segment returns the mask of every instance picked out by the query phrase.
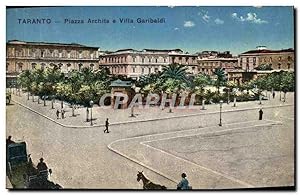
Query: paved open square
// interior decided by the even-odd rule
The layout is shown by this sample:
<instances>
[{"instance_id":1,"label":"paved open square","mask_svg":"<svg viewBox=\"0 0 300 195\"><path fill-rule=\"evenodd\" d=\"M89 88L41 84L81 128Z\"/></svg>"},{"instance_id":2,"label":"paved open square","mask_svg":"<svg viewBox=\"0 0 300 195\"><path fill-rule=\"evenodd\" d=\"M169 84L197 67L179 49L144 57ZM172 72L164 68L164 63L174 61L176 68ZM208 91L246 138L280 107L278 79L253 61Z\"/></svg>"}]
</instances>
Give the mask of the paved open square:
<instances>
[{"instance_id":1,"label":"paved open square","mask_svg":"<svg viewBox=\"0 0 300 195\"><path fill-rule=\"evenodd\" d=\"M170 117L169 113L161 114L167 118L159 120L150 120L138 121L141 115L134 118L137 122L131 123L114 121L111 126L109 134L103 133L104 126L83 126L73 127L61 125L54 119L49 118L43 113L43 109L50 109L49 105L45 107L36 103L28 105L18 103L26 100L26 96L19 97L13 96L11 105L7 105L7 135L12 135L14 140L25 140L35 164L42 155L53 172L51 179L65 188L99 188L110 189L115 188L130 189L142 189L142 183L137 183L137 173L142 170L151 181L158 184L164 185L169 189L176 189L176 185L180 180L181 173L185 172L193 189L212 189L290 186L294 184L294 108L293 93L288 93L287 102L283 103L276 99L265 101L260 105L256 102L249 102L243 110L228 105L228 110L222 114L223 125L218 127L219 119L218 105L211 105L204 111L200 110L196 111L189 116ZM258 107L263 107L264 113L263 120L258 120ZM154 114L152 119L156 119ZM147 119L151 119L149 114Z\"/></svg>"}]
</instances>

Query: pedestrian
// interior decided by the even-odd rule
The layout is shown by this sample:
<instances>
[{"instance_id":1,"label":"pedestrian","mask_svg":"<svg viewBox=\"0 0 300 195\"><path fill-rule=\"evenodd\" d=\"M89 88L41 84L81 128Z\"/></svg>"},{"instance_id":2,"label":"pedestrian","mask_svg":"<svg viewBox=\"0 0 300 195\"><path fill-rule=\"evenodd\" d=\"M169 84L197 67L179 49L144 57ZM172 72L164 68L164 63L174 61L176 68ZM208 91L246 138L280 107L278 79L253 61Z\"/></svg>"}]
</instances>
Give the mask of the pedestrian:
<instances>
[{"instance_id":1,"label":"pedestrian","mask_svg":"<svg viewBox=\"0 0 300 195\"><path fill-rule=\"evenodd\" d=\"M65 116L65 112L63 108L61 112L62 116L62 118L63 120Z\"/></svg>"},{"instance_id":2,"label":"pedestrian","mask_svg":"<svg viewBox=\"0 0 300 195\"><path fill-rule=\"evenodd\" d=\"M104 133L109 133L108 128L109 124L108 119L107 117L105 124L105 128Z\"/></svg>"},{"instance_id":3,"label":"pedestrian","mask_svg":"<svg viewBox=\"0 0 300 195\"><path fill-rule=\"evenodd\" d=\"M9 135L7 139L6 140L6 144L7 146L11 144L16 143L10 139L13 137Z\"/></svg>"},{"instance_id":4,"label":"pedestrian","mask_svg":"<svg viewBox=\"0 0 300 195\"><path fill-rule=\"evenodd\" d=\"M262 120L263 114L263 112L261 108L259 111L259 120Z\"/></svg>"},{"instance_id":5,"label":"pedestrian","mask_svg":"<svg viewBox=\"0 0 300 195\"><path fill-rule=\"evenodd\" d=\"M182 180L178 183L177 188L177 190L186 190L190 189L188 180L186 179L187 175L184 173L182 173L181 178L182 176Z\"/></svg>"},{"instance_id":6,"label":"pedestrian","mask_svg":"<svg viewBox=\"0 0 300 195\"><path fill-rule=\"evenodd\" d=\"M272 96L274 100L275 97L275 91L273 91Z\"/></svg>"},{"instance_id":7,"label":"pedestrian","mask_svg":"<svg viewBox=\"0 0 300 195\"><path fill-rule=\"evenodd\" d=\"M37 168L39 172L47 170L48 168L46 164L47 163L45 163L43 158L40 158L40 162L37 164Z\"/></svg>"},{"instance_id":8,"label":"pedestrian","mask_svg":"<svg viewBox=\"0 0 300 195\"><path fill-rule=\"evenodd\" d=\"M59 118L59 113L60 113L58 109L57 108L56 114L58 120Z\"/></svg>"}]
</instances>

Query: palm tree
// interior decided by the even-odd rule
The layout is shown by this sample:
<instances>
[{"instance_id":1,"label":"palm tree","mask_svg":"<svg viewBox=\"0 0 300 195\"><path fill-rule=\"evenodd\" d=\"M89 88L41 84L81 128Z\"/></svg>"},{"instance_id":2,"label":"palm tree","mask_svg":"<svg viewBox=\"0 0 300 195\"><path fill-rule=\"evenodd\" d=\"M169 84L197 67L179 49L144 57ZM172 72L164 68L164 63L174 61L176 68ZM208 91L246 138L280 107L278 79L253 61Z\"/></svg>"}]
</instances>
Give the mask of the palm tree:
<instances>
[{"instance_id":1,"label":"palm tree","mask_svg":"<svg viewBox=\"0 0 300 195\"><path fill-rule=\"evenodd\" d=\"M163 66L161 78L165 79L166 80L170 78L173 79L178 80L184 82L188 84L190 84L190 82L187 77L187 67L182 65L176 64L171 64L167 66Z\"/></svg>"},{"instance_id":2,"label":"palm tree","mask_svg":"<svg viewBox=\"0 0 300 195\"><path fill-rule=\"evenodd\" d=\"M216 79L215 83L214 83L218 90L218 93L220 93L219 88L220 90L220 87L224 85L226 81L226 78L224 69L220 68L216 68L214 72L212 72L216 75L217 79Z\"/></svg>"}]
</instances>

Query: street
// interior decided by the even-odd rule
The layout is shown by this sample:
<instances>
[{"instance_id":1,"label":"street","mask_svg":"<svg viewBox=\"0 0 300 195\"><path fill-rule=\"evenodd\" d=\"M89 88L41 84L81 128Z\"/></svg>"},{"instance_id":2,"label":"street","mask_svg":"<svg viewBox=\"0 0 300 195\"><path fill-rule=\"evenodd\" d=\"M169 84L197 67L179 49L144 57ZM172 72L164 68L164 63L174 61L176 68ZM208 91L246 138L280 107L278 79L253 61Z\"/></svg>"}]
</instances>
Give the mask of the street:
<instances>
[{"instance_id":1,"label":"street","mask_svg":"<svg viewBox=\"0 0 300 195\"><path fill-rule=\"evenodd\" d=\"M109 134L103 134L104 127L76 128L64 127L14 102L7 106L7 135L12 135L14 140L25 140L34 163L38 163L38 158L43 157L49 168L54 171L50 179L66 188L99 189L142 189L142 183L137 182L137 172L143 170L145 174L152 182L164 185L169 189L176 189L176 182L180 181L181 172L186 171L193 189L216 188L279 186L293 185L294 163L294 106L288 105L293 103L293 94L289 94L288 103L280 107L275 107L276 101L271 99L273 107L264 109L264 121L258 121L258 109L239 111L226 112L222 114L223 126L218 127L219 115L216 111L216 113L142 122L111 125ZM134 138L138 136L149 136L151 140L142 140ZM145 144L138 147L132 144L132 139L137 139L137 144ZM233 128L233 133L220 133ZM242 149L242 144L253 147ZM192 172L194 166L198 167L196 172ZM126 158L124 154L132 158L133 160ZM179 165L180 169L172 168ZM219 148L225 150L218 152ZM152 134L163 134L156 136Z\"/></svg>"}]
</instances>

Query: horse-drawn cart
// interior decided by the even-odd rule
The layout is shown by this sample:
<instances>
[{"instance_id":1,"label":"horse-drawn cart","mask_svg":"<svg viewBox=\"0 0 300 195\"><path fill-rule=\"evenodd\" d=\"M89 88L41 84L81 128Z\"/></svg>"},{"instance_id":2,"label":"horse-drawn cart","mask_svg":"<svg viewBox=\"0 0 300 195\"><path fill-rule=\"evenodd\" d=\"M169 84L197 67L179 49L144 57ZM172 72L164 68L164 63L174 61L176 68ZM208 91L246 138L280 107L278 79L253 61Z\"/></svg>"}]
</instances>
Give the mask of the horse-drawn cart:
<instances>
[{"instance_id":1,"label":"horse-drawn cart","mask_svg":"<svg viewBox=\"0 0 300 195\"><path fill-rule=\"evenodd\" d=\"M53 171L51 169L39 170L36 167L32 162L30 155L27 154L26 143L24 142L20 142L16 143L15 142L7 144L7 175L12 185L13 189L25 189L23 188L32 189L61 189L61 186L52 182L48 180L49 175Z\"/></svg>"}]
</instances>

